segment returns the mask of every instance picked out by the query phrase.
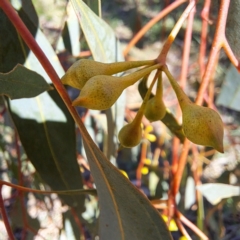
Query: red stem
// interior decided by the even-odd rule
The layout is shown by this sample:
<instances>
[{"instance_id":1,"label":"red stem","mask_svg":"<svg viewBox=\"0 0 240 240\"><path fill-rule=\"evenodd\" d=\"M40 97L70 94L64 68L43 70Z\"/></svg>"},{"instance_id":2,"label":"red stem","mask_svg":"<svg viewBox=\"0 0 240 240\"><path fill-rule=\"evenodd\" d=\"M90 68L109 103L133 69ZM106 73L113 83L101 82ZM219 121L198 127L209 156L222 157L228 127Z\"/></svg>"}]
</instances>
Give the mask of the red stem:
<instances>
[{"instance_id":1,"label":"red stem","mask_svg":"<svg viewBox=\"0 0 240 240\"><path fill-rule=\"evenodd\" d=\"M140 159L136 172L136 178L137 182L136 185L139 189L141 187L142 171L141 173L143 166L144 168L144 160L146 159L147 153L148 140L144 138L142 143L141 150L141 155Z\"/></svg>"},{"instance_id":2,"label":"red stem","mask_svg":"<svg viewBox=\"0 0 240 240\"><path fill-rule=\"evenodd\" d=\"M188 17L189 15L192 11L196 4L196 1L198 0L192 0L188 5L175 25L168 37L165 43L164 44L161 52L157 58L157 62L161 64L161 65L165 65L166 63L166 58L170 48L178 33L182 26L184 22Z\"/></svg>"},{"instance_id":3,"label":"red stem","mask_svg":"<svg viewBox=\"0 0 240 240\"><path fill-rule=\"evenodd\" d=\"M199 58L200 71L201 77L201 79L203 75L205 70L205 58L206 52L207 38L208 28L209 20L208 22L209 16L209 12L211 1L212 0L205 0L204 6L201 13L202 21L201 41L200 47Z\"/></svg>"},{"instance_id":4,"label":"red stem","mask_svg":"<svg viewBox=\"0 0 240 240\"><path fill-rule=\"evenodd\" d=\"M215 68L214 68L217 57L220 50L224 45L225 39L225 30L228 12L229 4L230 4L230 0L221 0L221 2L219 10L219 14L216 29L212 46L210 53L210 57L209 57L205 72L199 89L198 94L196 101L197 104L202 105L203 101L204 94L209 84L210 79Z\"/></svg>"},{"instance_id":5,"label":"red stem","mask_svg":"<svg viewBox=\"0 0 240 240\"><path fill-rule=\"evenodd\" d=\"M240 62L236 57L233 52L226 38L226 36L223 44L223 48L226 54L231 62L238 70L239 72L240 70Z\"/></svg>"},{"instance_id":6,"label":"red stem","mask_svg":"<svg viewBox=\"0 0 240 240\"><path fill-rule=\"evenodd\" d=\"M15 146L17 154L18 170L18 177L19 185L23 186L23 176L21 171L22 167L21 161L20 150L19 143L19 139L17 131L17 129L15 129ZM25 239L26 235L26 230L28 226L26 211L24 203L24 196L23 192L20 191L19 194L20 202L22 210L23 216L22 215L23 220L23 224L24 226L22 234L21 239Z\"/></svg>"},{"instance_id":7,"label":"red stem","mask_svg":"<svg viewBox=\"0 0 240 240\"><path fill-rule=\"evenodd\" d=\"M83 235L84 236L83 240L86 240L85 232L82 225L80 220L77 214L75 209L73 208L71 208L71 212L77 225L78 226L80 231Z\"/></svg>"},{"instance_id":8,"label":"red stem","mask_svg":"<svg viewBox=\"0 0 240 240\"><path fill-rule=\"evenodd\" d=\"M134 37L129 43L125 49L123 53L125 57L129 52L132 47L141 39L148 30L164 17L176 8L185 2L187 1L185 0L177 0L170 5L164 9L155 17L146 24Z\"/></svg>"},{"instance_id":9,"label":"red stem","mask_svg":"<svg viewBox=\"0 0 240 240\"><path fill-rule=\"evenodd\" d=\"M216 30L209 59L206 68L198 93L196 101L197 104L202 105L204 96L204 94L209 83L209 81L215 68L214 68L217 56L220 49L224 44L225 42L225 29L228 11L230 0L221 0L220 8ZM186 139L183 146L183 150L180 157L179 162L179 167L175 175L173 182L172 193L173 195L177 193L178 192L182 176L186 162L187 155L189 150L190 142L188 139Z\"/></svg>"},{"instance_id":10,"label":"red stem","mask_svg":"<svg viewBox=\"0 0 240 240\"><path fill-rule=\"evenodd\" d=\"M185 169L186 162L189 150L190 144L190 142L187 138L184 142L181 154L179 160L177 172L175 173L174 178L172 182L171 191L172 195L174 196L178 193L182 177L184 169Z\"/></svg>"},{"instance_id":11,"label":"red stem","mask_svg":"<svg viewBox=\"0 0 240 240\"><path fill-rule=\"evenodd\" d=\"M178 139L175 135L173 139L172 150L172 176L175 176L178 166L178 162L179 152L180 142L179 137ZM180 111L180 109L178 105L177 108L179 109L176 109Z\"/></svg>"},{"instance_id":12,"label":"red stem","mask_svg":"<svg viewBox=\"0 0 240 240\"><path fill-rule=\"evenodd\" d=\"M94 189L80 189L64 191L45 191L34 189L29 188L20 186L18 185L12 184L12 183L0 180L0 185L4 185L20 190L18 191L26 192L30 192L44 194L49 194L54 193L66 195L72 194L76 194L81 190L85 192L79 194L92 194L96 195L96 190Z\"/></svg>"},{"instance_id":13,"label":"red stem","mask_svg":"<svg viewBox=\"0 0 240 240\"><path fill-rule=\"evenodd\" d=\"M8 234L8 236L10 240L14 240L15 239L10 225L7 214L5 208L2 196L2 186L4 185L0 184L0 207L3 220L4 223Z\"/></svg>"},{"instance_id":14,"label":"red stem","mask_svg":"<svg viewBox=\"0 0 240 240\"><path fill-rule=\"evenodd\" d=\"M175 221L179 229L183 236L186 236L184 237L188 240L192 240L192 239L189 235L185 228L177 216L175 219Z\"/></svg>"},{"instance_id":15,"label":"red stem","mask_svg":"<svg viewBox=\"0 0 240 240\"><path fill-rule=\"evenodd\" d=\"M190 52L192 36L193 23L194 19L195 11L196 6L194 6L188 17L187 29L186 30L184 40L183 54L182 61L182 65L180 79L180 85L184 90L186 83L187 76L188 74L188 69Z\"/></svg>"},{"instance_id":16,"label":"red stem","mask_svg":"<svg viewBox=\"0 0 240 240\"><path fill-rule=\"evenodd\" d=\"M176 214L180 220L182 222L194 232L203 240L208 240L209 238L198 228L190 221L181 213L178 211L177 210Z\"/></svg>"}]
</instances>

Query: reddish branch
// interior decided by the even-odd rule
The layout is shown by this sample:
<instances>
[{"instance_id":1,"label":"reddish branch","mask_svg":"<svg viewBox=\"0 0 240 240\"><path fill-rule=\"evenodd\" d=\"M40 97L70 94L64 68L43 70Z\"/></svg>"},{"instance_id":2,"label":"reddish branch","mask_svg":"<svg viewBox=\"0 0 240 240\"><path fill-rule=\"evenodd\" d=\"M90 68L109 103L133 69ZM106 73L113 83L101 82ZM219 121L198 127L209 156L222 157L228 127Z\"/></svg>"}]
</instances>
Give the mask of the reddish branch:
<instances>
[{"instance_id":1,"label":"reddish branch","mask_svg":"<svg viewBox=\"0 0 240 240\"><path fill-rule=\"evenodd\" d=\"M206 54L207 38L209 19L209 15L211 0L205 0L204 6L201 13L202 21L202 22L201 41L199 54L199 58L200 72L201 77L203 76L205 69L205 60Z\"/></svg>"},{"instance_id":2,"label":"reddish branch","mask_svg":"<svg viewBox=\"0 0 240 240\"><path fill-rule=\"evenodd\" d=\"M123 53L125 57L129 52L132 47L143 37L145 33L159 21L168 14L176 8L188 0L177 0L163 10L155 17L146 24L134 37L129 43L125 49Z\"/></svg>"},{"instance_id":3,"label":"reddish branch","mask_svg":"<svg viewBox=\"0 0 240 240\"><path fill-rule=\"evenodd\" d=\"M175 220L175 221L178 227L178 228L183 235L184 236L185 236L187 240L192 240L192 239L189 235L185 228L181 222L177 217Z\"/></svg>"},{"instance_id":4,"label":"reddish branch","mask_svg":"<svg viewBox=\"0 0 240 240\"><path fill-rule=\"evenodd\" d=\"M214 68L217 57L221 47L226 47L225 29L228 11L230 0L221 0L219 11L218 19L217 23L216 30L212 46L209 58L203 78L197 95L196 103L200 105L202 105L205 92L209 83L209 81L215 68ZM179 162L179 166L174 178L173 186L174 186L172 190L174 195L178 192L184 169L184 167L186 163L186 159L188 155L189 148L190 142L186 139L183 146L183 150L180 157ZM232 53L228 51L229 52L226 52L228 56ZM238 65L235 61L235 66L239 66Z\"/></svg>"},{"instance_id":5,"label":"reddish branch","mask_svg":"<svg viewBox=\"0 0 240 240\"><path fill-rule=\"evenodd\" d=\"M2 186L4 185L0 184L0 204L1 214L7 231L8 235L8 236L10 240L14 240L15 239L10 225L7 214L5 209L4 202L2 196Z\"/></svg>"},{"instance_id":6,"label":"reddish branch","mask_svg":"<svg viewBox=\"0 0 240 240\"><path fill-rule=\"evenodd\" d=\"M74 218L75 222L77 225L79 229L83 236L83 240L86 240L87 239L85 235L85 231L84 230L81 222L79 218L75 209L73 208L71 208L71 212Z\"/></svg>"},{"instance_id":7,"label":"reddish branch","mask_svg":"<svg viewBox=\"0 0 240 240\"><path fill-rule=\"evenodd\" d=\"M137 182L136 185L139 189L141 187L142 171L143 166L144 168L144 162L146 158L147 154L148 140L144 138L142 142L141 151L141 155L140 159L136 172L136 178Z\"/></svg>"},{"instance_id":8,"label":"reddish branch","mask_svg":"<svg viewBox=\"0 0 240 240\"><path fill-rule=\"evenodd\" d=\"M208 240L209 238L199 229L190 221L181 213L178 211L177 210L176 214L182 223L183 223L188 227L194 232L203 240Z\"/></svg>"},{"instance_id":9,"label":"reddish branch","mask_svg":"<svg viewBox=\"0 0 240 240\"><path fill-rule=\"evenodd\" d=\"M217 24L215 33L214 38L211 49L210 54L206 68L203 77L198 93L196 101L197 104L202 105L203 101L204 94L206 90L213 72L216 69L214 68L216 61L217 58L218 60L218 54L221 48L224 46L225 50L229 50L228 45L226 42L225 31L226 24L230 0L221 0L221 3L219 8L219 12ZM238 66L238 62L234 61L233 65ZM232 54L228 51L226 51L227 55Z\"/></svg>"},{"instance_id":10,"label":"reddish branch","mask_svg":"<svg viewBox=\"0 0 240 240\"><path fill-rule=\"evenodd\" d=\"M167 64L166 63L166 58L171 46L175 39L184 22L188 17L191 12L195 6L196 4L196 0L192 1L191 1L186 8L177 22L172 30L163 46L163 47L158 57L157 58L157 62L163 65Z\"/></svg>"}]
</instances>

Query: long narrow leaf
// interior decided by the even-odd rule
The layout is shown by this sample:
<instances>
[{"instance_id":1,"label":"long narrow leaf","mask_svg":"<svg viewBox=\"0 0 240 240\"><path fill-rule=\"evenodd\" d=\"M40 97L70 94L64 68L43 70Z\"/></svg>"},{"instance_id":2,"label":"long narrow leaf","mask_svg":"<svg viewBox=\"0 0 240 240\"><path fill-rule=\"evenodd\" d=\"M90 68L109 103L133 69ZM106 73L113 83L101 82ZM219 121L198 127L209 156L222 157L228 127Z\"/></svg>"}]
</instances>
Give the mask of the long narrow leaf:
<instances>
[{"instance_id":1,"label":"long narrow leaf","mask_svg":"<svg viewBox=\"0 0 240 240\"><path fill-rule=\"evenodd\" d=\"M89 139L85 144L85 148L90 165L92 174L94 178L99 198L100 210L100 239L106 240L110 239L129 240L127 239L136 240L162 240L169 240L171 237L164 221L157 210L153 207L147 198L136 188L135 188L123 174L109 162L93 142Z\"/></svg>"}]
</instances>

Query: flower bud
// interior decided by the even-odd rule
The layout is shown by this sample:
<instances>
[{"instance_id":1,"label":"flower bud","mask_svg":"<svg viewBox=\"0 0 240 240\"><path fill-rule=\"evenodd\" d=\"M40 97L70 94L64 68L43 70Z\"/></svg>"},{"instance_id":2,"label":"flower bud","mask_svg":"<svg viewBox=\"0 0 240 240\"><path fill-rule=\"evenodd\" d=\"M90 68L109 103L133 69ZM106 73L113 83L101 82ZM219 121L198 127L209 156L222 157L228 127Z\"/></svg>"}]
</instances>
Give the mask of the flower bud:
<instances>
[{"instance_id":1,"label":"flower bud","mask_svg":"<svg viewBox=\"0 0 240 240\"><path fill-rule=\"evenodd\" d=\"M62 83L73 87L81 90L88 80L95 76L100 75L111 75L128 70L133 68L140 67L146 65L152 65L155 63L154 60L138 61L121 62L109 63L103 63L88 59L81 59L83 60L76 61L67 71L65 75L61 78Z\"/></svg>"}]
</instances>

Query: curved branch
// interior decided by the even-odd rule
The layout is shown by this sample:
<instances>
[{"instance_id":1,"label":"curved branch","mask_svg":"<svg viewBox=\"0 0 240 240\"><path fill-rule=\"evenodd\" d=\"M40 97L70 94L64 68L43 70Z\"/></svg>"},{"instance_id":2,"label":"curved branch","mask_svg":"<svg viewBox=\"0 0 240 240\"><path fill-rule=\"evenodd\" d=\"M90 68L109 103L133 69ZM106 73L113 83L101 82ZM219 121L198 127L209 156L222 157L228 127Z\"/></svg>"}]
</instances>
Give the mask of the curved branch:
<instances>
[{"instance_id":1,"label":"curved branch","mask_svg":"<svg viewBox=\"0 0 240 240\"><path fill-rule=\"evenodd\" d=\"M225 39L223 43L223 46L222 46L226 54L231 62L238 70L239 72L240 70L240 62L236 57L231 48L225 36Z\"/></svg>"}]
</instances>

